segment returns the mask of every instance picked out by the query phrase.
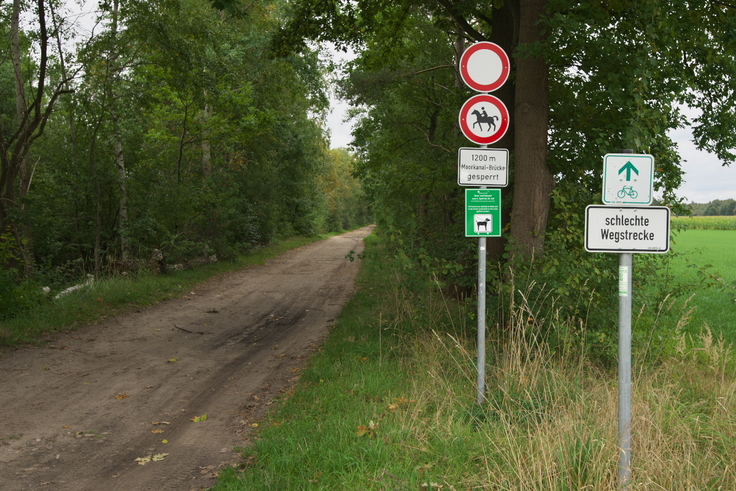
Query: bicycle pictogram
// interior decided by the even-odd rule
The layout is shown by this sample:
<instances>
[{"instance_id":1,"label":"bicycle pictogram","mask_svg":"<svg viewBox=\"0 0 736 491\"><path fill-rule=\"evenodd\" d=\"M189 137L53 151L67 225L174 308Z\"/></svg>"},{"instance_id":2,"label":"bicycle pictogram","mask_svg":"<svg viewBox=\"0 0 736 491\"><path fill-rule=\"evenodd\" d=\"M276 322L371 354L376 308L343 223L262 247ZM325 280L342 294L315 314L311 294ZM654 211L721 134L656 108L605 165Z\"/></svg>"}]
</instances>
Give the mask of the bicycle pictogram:
<instances>
[{"instance_id":1,"label":"bicycle pictogram","mask_svg":"<svg viewBox=\"0 0 736 491\"><path fill-rule=\"evenodd\" d=\"M639 196L637 191L633 189L633 186L625 186L620 190L618 191L617 196L620 200L628 196L633 199L635 199Z\"/></svg>"}]
</instances>

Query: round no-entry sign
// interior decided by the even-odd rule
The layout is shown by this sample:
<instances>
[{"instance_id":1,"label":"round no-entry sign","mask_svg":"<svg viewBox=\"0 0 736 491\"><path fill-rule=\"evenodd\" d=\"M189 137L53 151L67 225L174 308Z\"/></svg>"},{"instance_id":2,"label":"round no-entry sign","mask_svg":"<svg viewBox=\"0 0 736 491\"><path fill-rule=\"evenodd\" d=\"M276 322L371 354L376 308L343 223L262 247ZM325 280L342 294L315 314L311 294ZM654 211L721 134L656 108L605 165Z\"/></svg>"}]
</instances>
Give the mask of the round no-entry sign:
<instances>
[{"instance_id":1,"label":"round no-entry sign","mask_svg":"<svg viewBox=\"0 0 736 491\"><path fill-rule=\"evenodd\" d=\"M464 135L471 141L477 144L486 145L499 141L507 132L509 125L509 113L503 102L495 96L484 94L479 94L468 99L461 108L459 115L459 124Z\"/></svg>"},{"instance_id":2,"label":"round no-entry sign","mask_svg":"<svg viewBox=\"0 0 736 491\"><path fill-rule=\"evenodd\" d=\"M470 88L478 92L492 92L502 86L508 79L510 70L510 61L508 56L501 47L493 43L483 41L471 45L462 55L460 61L460 73L463 80Z\"/></svg>"}]
</instances>

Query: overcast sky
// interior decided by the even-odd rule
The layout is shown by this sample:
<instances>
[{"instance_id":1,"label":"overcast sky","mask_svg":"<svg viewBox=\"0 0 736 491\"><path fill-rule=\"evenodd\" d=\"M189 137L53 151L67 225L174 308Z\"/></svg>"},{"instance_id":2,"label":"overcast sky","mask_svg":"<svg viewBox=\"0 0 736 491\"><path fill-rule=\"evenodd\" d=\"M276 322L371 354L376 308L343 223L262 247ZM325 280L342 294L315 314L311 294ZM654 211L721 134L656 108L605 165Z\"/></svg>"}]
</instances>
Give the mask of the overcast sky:
<instances>
[{"instance_id":1,"label":"overcast sky","mask_svg":"<svg viewBox=\"0 0 736 491\"><path fill-rule=\"evenodd\" d=\"M678 191L678 195L684 197L687 202L705 203L717 199L736 199L736 165L722 167L722 163L715 155L697 150L692 142L692 135L689 129L681 129L670 133L672 139L677 142L679 152L685 162L682 167L685 172L683 184Z\"/></svg>"}]
</instances>

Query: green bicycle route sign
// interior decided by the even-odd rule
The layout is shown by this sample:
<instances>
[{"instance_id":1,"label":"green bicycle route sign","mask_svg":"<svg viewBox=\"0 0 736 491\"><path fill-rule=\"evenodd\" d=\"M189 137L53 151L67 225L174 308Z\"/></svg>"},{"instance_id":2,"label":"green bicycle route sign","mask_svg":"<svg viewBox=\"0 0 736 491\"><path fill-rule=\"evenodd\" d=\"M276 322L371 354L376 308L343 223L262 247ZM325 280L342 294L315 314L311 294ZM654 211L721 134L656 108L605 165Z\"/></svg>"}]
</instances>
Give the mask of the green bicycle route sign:
<instances>
[{"instance_id":1,"label":"green bicycle route sign","mask_svg":"<svg viewBox=\"0 0 736 491\"><path fill-rule=\"evenodd\" d=\"M653 190L654 156L647 154L605 154L604 159L603 184L603 203L607 205L650 205L653 200Z\"/></svg>"}]
</instances>

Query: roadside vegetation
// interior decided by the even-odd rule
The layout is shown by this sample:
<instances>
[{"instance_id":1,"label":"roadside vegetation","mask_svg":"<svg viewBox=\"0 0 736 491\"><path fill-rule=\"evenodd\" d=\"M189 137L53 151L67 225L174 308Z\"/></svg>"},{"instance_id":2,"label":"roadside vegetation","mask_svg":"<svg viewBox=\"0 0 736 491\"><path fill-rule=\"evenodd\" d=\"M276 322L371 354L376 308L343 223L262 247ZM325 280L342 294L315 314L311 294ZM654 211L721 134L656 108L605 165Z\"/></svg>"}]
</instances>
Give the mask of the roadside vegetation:
<instances>
[{"instance_id":1,"label":"roadside vegetation","mask_svg":"<svg viewBox=\"0 0 736 491\"><path fill-rule=\"evenodd\" d=\"M72 330L79 326L99 322L110 317L185 294L194 286L218 275L225 274L253 264L262 264L264 260L277 256L288 250L335 235L315 235L309 237L299 236L279 241L267 246L253 249L234 260L205 264L179 271L172 271L165 274L154 274L148 271L142 271L136 274L111 276L99 281L94 281L76 291L58 298L43 294L40 288L28 292L29 303L17 305L25 299L16 295L7 295L0 289L0 311L16 313L12 318L0 320L0 346L34 342L44 333ZM0 288L9 288L9 284L0 283Z\"/></svg>"},{"instance_id":2,"label":"roadside vegetation","mask_svg":"<svg viewBox=\"0 0 736 491\"><path fill-rule=\"evenodd\" d=\"M513 307L496 313L497 324L490 324L486 403L478 405L475 399L475 321L466 304L447 294L439 282L375 235L370 237L363 258L359 291L346 308L320 353L316 354L296 390L283 396L280 405L258 428L251 447L243 450L243 466L224 471L215 490L309 490L376 489L465 490L469 489L544 490L617 489L617 374L586 341L586 324L582 319L560 317L551 291L541 297L534 283L516 280ZM633 472L632 489L733 489L736 485L736 428L732 422L736 407L736 382L731 347L704 323L694 325L688 303L668 298L658 304L641 306L650 315L640 315L634 335Z\"/></svg>"}]
</instances>

